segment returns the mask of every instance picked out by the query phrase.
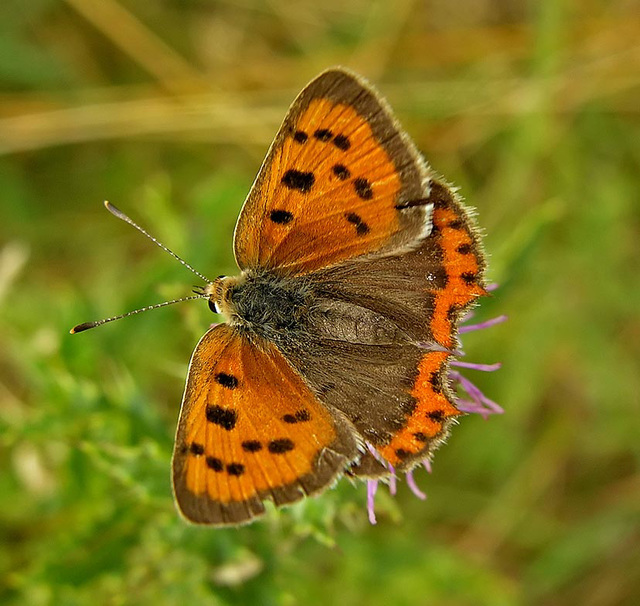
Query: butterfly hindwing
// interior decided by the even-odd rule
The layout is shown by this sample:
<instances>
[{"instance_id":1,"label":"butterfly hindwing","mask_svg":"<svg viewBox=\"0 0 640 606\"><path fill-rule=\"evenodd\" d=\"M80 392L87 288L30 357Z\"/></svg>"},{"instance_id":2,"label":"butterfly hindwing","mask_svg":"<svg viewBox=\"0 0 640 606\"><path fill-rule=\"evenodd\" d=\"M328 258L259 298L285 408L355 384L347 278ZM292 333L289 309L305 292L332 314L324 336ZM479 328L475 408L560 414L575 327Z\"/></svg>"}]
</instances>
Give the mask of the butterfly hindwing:
<instances>
[{"instance_id":1,"label":"butterfly hindwing","mask_svg":"<svg viewBox=\"0 0 640 606\"><path fill-rule=\"evenodd\" d=\"M264 343L256 344L227 325L220 325L207 332L196 348L192 357L177 433L173 464L174 492L182 513L193 522L220 525L241 524L264 512L263 500L270 499L277 505L291 503L327 487L357 454L356 442L348 421L337 418L337 413L319 403L306 385L272 344Z\"/></svg>"},{"instance_id":2,"label":"butterfly hindwing","mask_svg":"<svg viewBox=\"0 0 640 606\"><path fill-rule=\"evenodd\" d=\"M317 298L315 314L311 316L311 337L304 344L285 340L281 346L287 358L299 369L323 401L344 413L367 442L391 465L402 470L429 456L446 435L453 419L459 415L448 381L448 363L453 350L458 346L457 329L459 318L485 292L483 254L471 219L453 191L443 183L433 180L429 186L428 202L433 205L433 230L415 250L399 254L352 260L309 274ZM370 476L371 457L365 457L352 472Z\"/></svg>"},{"instance_id":3,"label":"butterfly hindwing","mask_svg":"<svg viewBox=\"0 0 640 606\"><path fill-rule=\"evenodd\" d=\"M413 144L396 121L385 101L361 78L342 69L332 69L321 74L304 89L292 105L270 149L239 217L235 235L236 258L241 269L257 267L291 273L305 273L365 254L410 247L430 230L430 206L416 202L424 197L429 170Z\"/></svg>"},{"instance_id":4,"label":"butterfly hindwing","mask_svg":"<svg viewBox=\"0 0 640 606\"><path fill-rule=\"evenodd\" d=\"M470 215L452 190L441 182L431 181L429 199L433 206L433 231L419 250L438 250L444 277L435 288L428 288L432 303L432 308L429 314L429 337L423 345L434 343L450 351L425 351L420 359L411 389L416 405L402 427L395 432L389 442L378 446L379 452L388 463L401 469L405 468L431 454L446 436L452 420L460 414L455 404L455 396L449 386L448 370L451 351L458 347L458 322L479 297L487 294L484 279L485 261L477 230Z\"/></svg>"}]
</instances>

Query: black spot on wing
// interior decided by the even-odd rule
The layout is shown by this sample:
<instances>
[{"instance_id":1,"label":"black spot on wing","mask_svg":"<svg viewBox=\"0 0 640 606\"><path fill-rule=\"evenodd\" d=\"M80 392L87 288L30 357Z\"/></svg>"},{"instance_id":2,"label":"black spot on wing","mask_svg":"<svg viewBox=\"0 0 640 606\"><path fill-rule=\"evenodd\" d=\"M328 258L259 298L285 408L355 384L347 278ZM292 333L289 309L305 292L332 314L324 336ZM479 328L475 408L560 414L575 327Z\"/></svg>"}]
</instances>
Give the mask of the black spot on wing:
<instances>
[{"instance_id":1,"label":"black spot on wing","mask_svg":"<svg viewBox=\"0 0 640 606\"><path fill-rule=\"evenodd\" d=\"M477 283L478 278L478 274L477 273L469 272L464 272L460 276L467 285L472 285L476 283Z\"/></svg>"},{"instance_id":2,"label":"black spot on wing","mask_svg":"<svg viewBox=\"0 0 640 606\"><path fill-rule=\"evenodd\" d=\"M320 141L326 142L330 140L333 136L333 133L328 129L319 129L314 132L314 137Z\"/></svg>"},{"instance_id":3,"label":"black spot on wing","mask_svg":"<svg viewBox=\"0 0 640 606\"><path fill-rule=\"evenodd\" d=\"M283 210L274 210L270 212L270 218L272 222L279 224L287 224L293 220L293 214L287 211Z\"/></svg>"},{"instance_id":4,"label":"black spot on wing","mask_svg":"<svg viewBox=\"0 0 640 606\"><path fill-rule=\"evenodd\" d=\"M345 218L356 227L356 231L357 235L361 236L366 235L370 231L369 227L362 219L358 214L354 213L345 213Z\"/></svg>"},{"instance_id":5,"label":"black spot on wing","mask_svg":"<svg viewBox=\"0 0 640 606\"><path fill-rule=\"evenodd\" d=\"M357 177L359 178L354 179L353 183L356 194L363 200L368 200L372 198L373 194L370 183L367 179L362 177Z\"/></svg>"},{"instance_id":6,"label":"black spot on wing","mask_svg":"<svg viewBox=\"0 0 640 606\"><path fill-rule=\"evenodd\" d=\"M301 409L294 414L287 414L282 417L282 420L286 423L292 424L309 421L311 418L309 411L305 409Z\"/></svg>"},{"instance_id":7,"label":"black spot on wing","mask_svg":"<svg viewBox=\"0 0 640 606\"><path fill-rule=\"evenodd\" d=\"M235 427L237 420L237 413L235 410L229 409L216 405L208 405L206 409L206 417L209 422L220 426L226 430L231 430Z\"/></svg>"},{"instance_id":8,"label":"black spot on wing","mask_svg":"<svg viewBox=\"0 0 640 606\"><path fill-rule=\"evenodd\" d=\"M295 445L290 439L286 438L281 438L272 441L269 443L268 448L269 452L275 454L280 454L288 452L294 449Z\"/></svg>"},{"instance_id":9,"label":"black spot on wing","mask_svg":"<svg viewBox=\"0 0 640 606\"><path fill-rule=\"evenodd\" d=\"M206 457L206 463L209 468L216 472L220 472L224 470L224 465L222 461L218 458L214 457Z\"/></svg>"},{"instance_id":10,"label":"black spot on wing","mask_svg":"<svg viewBox=\"0 0 640 606\"><path fill-rule=\"evenodd\" d=\"M294 133L293 137L295 141L301 144L303 144L308 140L308 136L306 132L299 130Z\"/></svg>"},{"instance_id":11,"label":"black spot on wing","mask_svg":"<svg viewBox=\"0 0 640 606\"><path fill-rule=\"evenodd\" d=\"M241 445L243 449L247 452L253 453L262 450L262 445L259 441L255 440L251 440L247 441L243 441Z\"/></svg>"},{"instance_id":12,"label":"black spot on wing","mask_svg":"<svg viewBox=\"0 0 640 606\"><path fill-rule=\"evenodd\" d=\"M444 421L445 417L444 412L441 410L437 410L427 413L427 417L434 422L438 423L442 423Z\"/></svg>"},{"instance_id":13,"label":"black spot on wing","mask_svg":"<svg viewBox=\"0 0 640 606\"><path fill-rule=\"evenodd\" d=\"M341 164L337 164L333 166L332 170L334 174L338 179L343 181L348 179L352 173L348 170L345 166Z\"/></svg>"},{"instance_id":14,"label":"black spot on wing","mask_svg":"<svg viewBox=\"0 0 640 606\"><path fill-rule=\"evenodd\" d=\"M315 178L312 172L304 172L293 169L289 169L284 174L281 181L287 188L301 191L302 193L306 193L310 191L314 184Z\"/></svg>"},{"instance_id":15,"label":"black spot on wing","mask_svg":"<svg viewBox=\"0 0 640 606\"><path fill-rule=\"evenodd\" d=\"M189 448L189 451L193 454L197 456L200 456L204 454L204 447L201 443L192 442Z\"/></svg>"},{"instance_id":16,"label":"black spot on wing","mask_svg":"<svg viewBox=\"0 0 640 606\"><path fill-rule=\"evenodd\" d=\"M215 379L217 383L218 383L224 387L231 390L235 389L238 385L238 379L233 375L224 372L220 372L215 375Z\"/></svg>"},{"instance_id":17,"label":"black spot on wing","mask_svg":"<svg viewBox=\"0 0 640 606\"><path fill-rule=\"evenodd\" d=\"M440 371L434 371L430 376L429 381L431 385L434 392L440 394L438 393L442 393L442 379Z\"/></svg>"},{"instance_id":18,"label":"black spot on wing","mask_svg":"<svg viewBox=\"0 0 640 606\"><path fill-rule=\"evenodd\" d=\"M245 468L244 464L234 462L226 465L227 474L235 476L240 476L244 474Z\"/></svg>"},{"instance_id":19,"label":"black spot on wing","mask_svg":"<svg viewBox=\"0 0 640 606\"><path fill-rule=\"evenodd\" d=\"M333 143L337 148L343 151L347 150L352 146L347 136L341 134L334 137Z\"/></svg>"}]
</instances>

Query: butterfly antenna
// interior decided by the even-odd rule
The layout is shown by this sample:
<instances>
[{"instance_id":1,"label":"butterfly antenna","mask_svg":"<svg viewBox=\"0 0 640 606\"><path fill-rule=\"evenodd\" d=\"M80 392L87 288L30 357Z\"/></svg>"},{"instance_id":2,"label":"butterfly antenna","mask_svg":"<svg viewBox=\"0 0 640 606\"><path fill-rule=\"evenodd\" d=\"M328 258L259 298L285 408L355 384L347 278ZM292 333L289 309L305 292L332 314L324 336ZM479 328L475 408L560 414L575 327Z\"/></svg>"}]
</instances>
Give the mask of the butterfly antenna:
<instances>
[{"instance_id":1,"label":"butterfly antenna","mask_svg":"<svg viewBox=\"0 0 640 606\"><path fill-rule=\"evenodd\" d=\"M185 301L207 298L207 295L202 294L198 294L152 305L131 311L117 316L111 317L96 321L83 323L76 326L70 330L70 334L74 334L94 328L101 325L146 311L163 307Z\"/></svg>"},{"instance_id":2,"label":"butterfly antenna","mask_svg":"<svg viewBox=\"0 0 640 606\"><path fill-rule=\"evenodd\" d=\"M144 229L138 225L124 213L108 201L105 201L104 204L107 210L116 217L129 224L147 237L158 246L178 261L184 266L207 283L210 284L212 281L196 270L188 263L151 235ZM134 314L138 312L130 312Z\"/></svg>"}]
</instances>

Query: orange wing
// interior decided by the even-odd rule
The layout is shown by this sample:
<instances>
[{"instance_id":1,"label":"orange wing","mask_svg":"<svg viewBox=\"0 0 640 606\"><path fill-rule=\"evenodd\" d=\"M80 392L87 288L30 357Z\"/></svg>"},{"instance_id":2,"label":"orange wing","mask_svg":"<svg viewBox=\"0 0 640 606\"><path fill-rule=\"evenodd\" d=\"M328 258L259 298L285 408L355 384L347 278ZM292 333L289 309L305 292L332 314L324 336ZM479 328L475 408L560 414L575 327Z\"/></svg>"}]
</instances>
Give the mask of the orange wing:
<instances>
[{"instance_id":1,"label":"orange wing","mask_svg":"<svg viewBox=\"0 0 640 606\"><path fill-rule=\"evenodd\" d=\"M349 422L342 419L336 424L336 413L320 403L274 346L265 342L257 346L227 325L220 325L207 332L197 346L192 357L177 432L173 462L173 477L176 500L183 514L193 522L220 525L243 523L264 512L263 499L270 499L278 505L294 502L331 484L337 476L357 455L357 446Z\"/></svg>"},{"instance_id":2,"label":"orange wing","mask_svg":"<svg viewBox=\"0 0 640 606\"><path fill-rule=\"evenodd\" d=\"M302 91L289 110L260 171L239 217L235 235L235 255L240 268L277 268L292 273L304 273L368 253L409 247L430 231L430 207L415 202L425 197L429 171L423 159L398 124L386 103L363 79L342 69L332 69L321 74Z\"/></svg>"}]
</instances>

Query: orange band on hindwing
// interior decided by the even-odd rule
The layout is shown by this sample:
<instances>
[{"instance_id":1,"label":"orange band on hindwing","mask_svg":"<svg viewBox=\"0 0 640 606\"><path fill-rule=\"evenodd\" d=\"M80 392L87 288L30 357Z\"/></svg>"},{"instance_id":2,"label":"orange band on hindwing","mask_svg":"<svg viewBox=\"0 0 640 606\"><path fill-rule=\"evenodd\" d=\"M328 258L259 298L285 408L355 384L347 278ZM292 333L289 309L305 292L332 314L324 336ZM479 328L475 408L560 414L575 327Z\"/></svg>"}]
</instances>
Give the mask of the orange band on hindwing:
<instances>
[{"instance_id":1,"label":"orange band on hindwing","mask_svg":"<svg viewBox=\"0 0 640 606\"><path fill-rule=\"evenodd\" d=\"M418 366L418 373L411 394L416 400L416 405L405 426L395 434L390 442L379 450L380 454L395 467L401 466L404 461L409 461L419 454L428 455L428 451L434 440L444 435L450 420L461 413L449 399L447 384L447 352L429 352L424 355Z\"/></svg>"},{"instance_id":2,"label":"orange band on hindwing","mask_svg":"<svg viewBox=\"0 0 640 606\"><path fill-rule=\"evenodd\" d=\"M446 287L436 293L431 324L431 328L434 339L442 346L452 348L456 346L455 336L458 319L462 311L479 297L487 294L484 285L484 258L478 239L474 233L467 215L451 190L440 183L432 181L429 200L433 205L433 229L430 237L437 238L438 244L442 252L442 262L447 278Z\"/></svg>"},{"instance_id":3,"label":"orange band on hindwing","mask_svg":"<svg viewBox=\"0 0 640 606\"><path fill-rule=\"evenodd\" d=\"M471 221L451 190L437 181L431 181L428 202L433 205L431 238L440 251L442 265L446 279L442 288L431 290L434 297L430 325L432 336L437 343L449 349L457 347L457 324L462 313L479 297L487 294L484 285L484 260L479 241L473 230ZM453 402L453 396L448 387L448 352L429 352L422 357L418 366L418 372L411 394L416 399L416 407L408 417L405 425L395 433L389 443L379 449L380 454L394 467L408 465L421 457L427 457L440 440L446 436L447 429L452 419L461 414Z\"/></svg>"}]
</instances>

